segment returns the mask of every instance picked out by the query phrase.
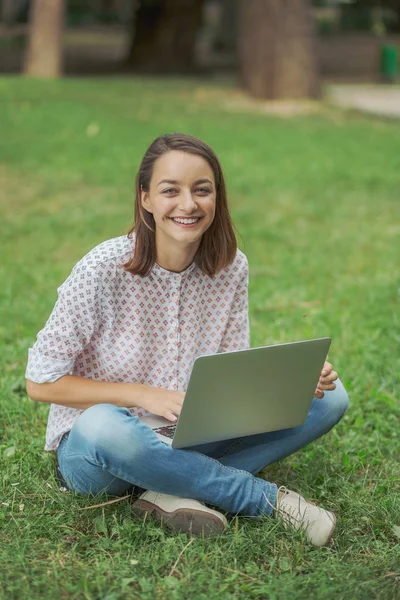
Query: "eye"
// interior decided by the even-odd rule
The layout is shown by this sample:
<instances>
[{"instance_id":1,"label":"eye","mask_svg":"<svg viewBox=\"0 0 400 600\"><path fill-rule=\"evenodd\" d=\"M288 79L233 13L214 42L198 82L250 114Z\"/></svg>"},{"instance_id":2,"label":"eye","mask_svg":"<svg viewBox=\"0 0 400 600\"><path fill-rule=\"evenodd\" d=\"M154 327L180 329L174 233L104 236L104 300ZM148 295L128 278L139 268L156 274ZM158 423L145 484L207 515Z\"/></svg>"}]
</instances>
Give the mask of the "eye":
<instances>
[{"instance_id":1,"label":"eye","mask_svg":"<svg viewBox=\"0 0 400 600\"><path fill-rule=\"evenodd\" d=\"M197 187L196 192L203 194L210 194L211 192L212 191L208 188L200 187L202 188L198 188Z\"/></svg>"},{"instance_id":2,"label":"eye","mask_svg":"<svg viewBox=\"0 0 400 600\"><path fill-rule=\"evenodd\" d=\"M174 188L168 188L164 190L163 190L162 194L163 193L169 194L178 193L178 190Z\"/></svg>"}]
</instances>

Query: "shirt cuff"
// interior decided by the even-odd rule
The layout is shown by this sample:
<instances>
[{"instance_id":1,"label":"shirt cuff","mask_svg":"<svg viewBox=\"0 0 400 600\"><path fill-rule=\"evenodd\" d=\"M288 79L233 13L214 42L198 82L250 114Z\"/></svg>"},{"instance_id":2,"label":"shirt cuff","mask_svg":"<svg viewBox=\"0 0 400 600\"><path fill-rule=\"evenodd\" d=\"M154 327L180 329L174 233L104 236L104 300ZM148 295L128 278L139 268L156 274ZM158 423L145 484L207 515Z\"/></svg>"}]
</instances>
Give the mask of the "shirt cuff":
<instances>
[{"instance_id":1,"label":"shirt cuff","mask_svg":"<svg viewBox=\"0 0 400 600\"><path fill-rule=\"evenodd\" d=\"M32 349L28 349L28 362L25 374L25 378L35 383L55 382L63 376L71 374L73 368L74 360L70 359L65 360L52 358L35 353Z\"/></svg>"}]
</instances>

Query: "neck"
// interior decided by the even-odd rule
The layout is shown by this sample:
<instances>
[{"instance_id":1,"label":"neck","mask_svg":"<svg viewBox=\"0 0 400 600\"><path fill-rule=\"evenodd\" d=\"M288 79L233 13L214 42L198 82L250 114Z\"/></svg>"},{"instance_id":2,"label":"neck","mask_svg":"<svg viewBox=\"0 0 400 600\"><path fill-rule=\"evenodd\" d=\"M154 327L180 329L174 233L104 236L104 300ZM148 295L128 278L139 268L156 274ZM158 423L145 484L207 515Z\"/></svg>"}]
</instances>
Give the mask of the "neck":
<instances>
[{"instance_id":1,"label":"neck","mask_svg":"<svg viewBox=\"0 0 400 600\"><path fill-rule=\"evenodd\" d=\"M168 271L180 273L190 266L193 260L199 246L199 242L197 242L188 246L164 248L159 248L156 239L157 255L157 264Z\"/></svg>"}]
</instances>

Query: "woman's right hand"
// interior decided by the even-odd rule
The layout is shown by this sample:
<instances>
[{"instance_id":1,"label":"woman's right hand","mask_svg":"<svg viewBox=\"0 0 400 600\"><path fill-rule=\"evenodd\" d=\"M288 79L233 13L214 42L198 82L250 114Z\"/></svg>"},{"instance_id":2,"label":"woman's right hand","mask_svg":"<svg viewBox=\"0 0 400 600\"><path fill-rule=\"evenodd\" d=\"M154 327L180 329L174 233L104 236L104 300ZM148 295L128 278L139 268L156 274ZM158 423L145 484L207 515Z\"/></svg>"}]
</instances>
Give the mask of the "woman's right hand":
<instances>
[{"instance_id":1,"label":"woman's right hand","mask_svg":"<svg viewBox=\"0 0 400 600\"><path fill-rule=\"evenodd\" d=\"M161 416L172 422L176 422L181 410L185 394L184 392L176 391L149 386L145 386L145 390L141 399L140 404L142 408L156 415Z\"/></svg>"}]
</instances>

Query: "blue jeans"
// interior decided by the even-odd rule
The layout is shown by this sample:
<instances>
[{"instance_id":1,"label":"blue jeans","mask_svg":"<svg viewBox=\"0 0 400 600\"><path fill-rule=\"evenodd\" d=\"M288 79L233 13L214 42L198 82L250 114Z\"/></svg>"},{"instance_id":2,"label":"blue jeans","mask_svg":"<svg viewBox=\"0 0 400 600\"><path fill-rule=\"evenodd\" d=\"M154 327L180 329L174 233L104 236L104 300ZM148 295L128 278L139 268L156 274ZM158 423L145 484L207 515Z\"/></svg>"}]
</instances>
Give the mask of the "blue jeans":
<instances>
[{"instance_id":1,"label":"blue jeans","mask_svg":"<svg viewBox=\"0 0 400 600\"><path fill-rule=\"evenodd\" d=\"M105 493L116 497L135 487L199 500L233 514L252 516L270 514L276 502L277 486L255 475L266 466L293 453L329 431L342 417L348 406L348 396L341 382L336 380L336 391L326 392L322 400L314 398L305 423L298 427L194 446L186 449L174 449L160 440L150 427L142 423L126 409L109 404L99 404L86 409L78 418L71 429L62 439L57 451L59 469L69 489L85 495Z\"/></svg>"}]
</instances>

